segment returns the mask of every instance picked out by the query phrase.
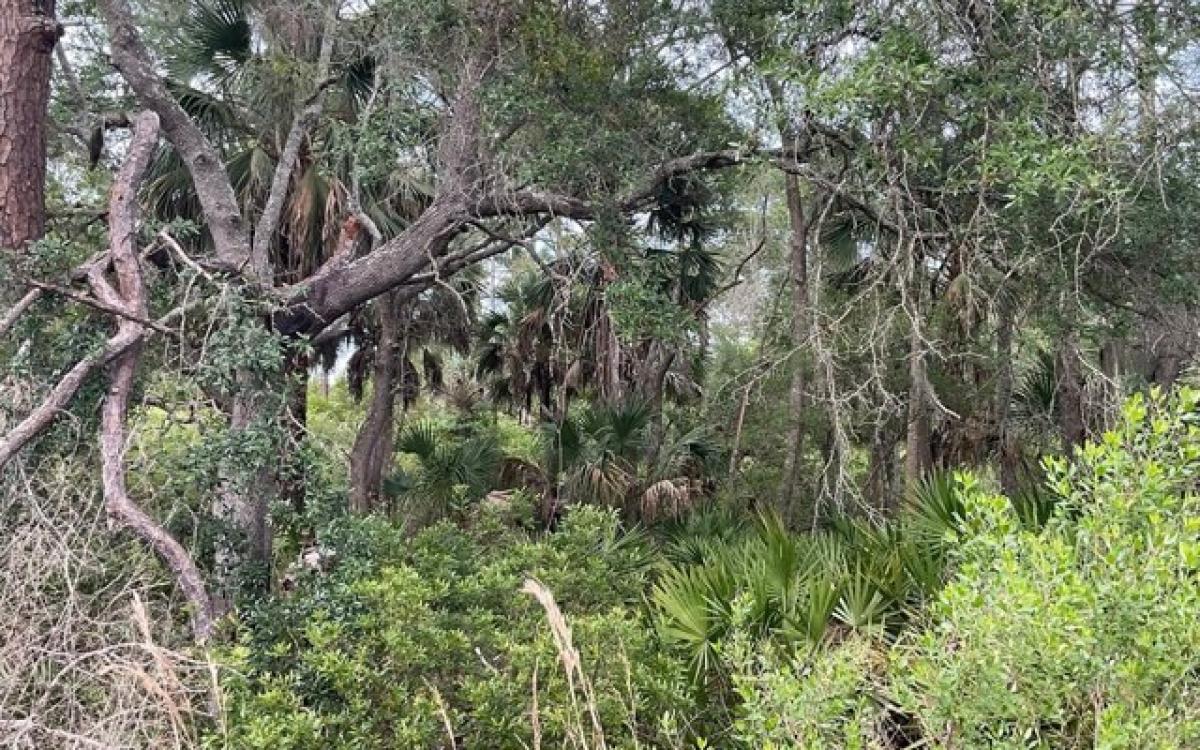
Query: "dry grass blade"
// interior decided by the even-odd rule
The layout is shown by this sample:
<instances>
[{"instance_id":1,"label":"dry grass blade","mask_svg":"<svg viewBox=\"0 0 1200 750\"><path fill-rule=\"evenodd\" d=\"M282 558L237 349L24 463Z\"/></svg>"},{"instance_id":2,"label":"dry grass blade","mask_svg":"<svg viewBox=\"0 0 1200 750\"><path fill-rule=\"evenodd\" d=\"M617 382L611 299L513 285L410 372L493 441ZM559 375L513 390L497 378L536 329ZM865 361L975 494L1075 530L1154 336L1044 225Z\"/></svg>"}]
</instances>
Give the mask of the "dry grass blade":
<instances>
[{"instance_id":1,"label":"dry grass blade","mask_svg":"<svg viewBox=\"0 0 1200 750\"><path fill-rule=\"evenodd\" d=\"M583 670L580 655L574 645L570 628L552 593L537 580L530 578L525 581L521 591L534 597L545 611L557 652L564 669L574 712L575 726L569 740L582 750L606 750L607 746L594 695L590 682ZM584 725L583 713L586 709L591 729L590 736Z\"/></svg>"}]
</instances>

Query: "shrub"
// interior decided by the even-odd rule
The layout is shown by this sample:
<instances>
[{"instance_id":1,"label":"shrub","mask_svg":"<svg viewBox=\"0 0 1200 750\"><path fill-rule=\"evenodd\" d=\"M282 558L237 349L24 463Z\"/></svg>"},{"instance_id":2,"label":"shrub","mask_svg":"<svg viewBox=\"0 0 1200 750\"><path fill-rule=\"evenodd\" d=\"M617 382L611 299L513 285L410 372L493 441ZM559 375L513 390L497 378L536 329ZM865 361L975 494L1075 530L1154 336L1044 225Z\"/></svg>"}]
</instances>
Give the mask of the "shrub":
<instances>
[{"instance_id":1,"label":"shrub","mask_svg":"<svg viewBox=\"0 0 1200 750\"><path fill-rule=\"evenodd\" d=\"M945 747L1182 747L1200 744L1197 660L1200 649L1200 578L1200 507L1195 484L1200 462L1200 433L1193 422L1200 394L1184 390L1171 402L1159 395L1129 400L1120 427L1080 450L1073 460L1048 459L1049 486L1059 497L1059 509L1039 534L1024 525L1008 501L969 483L962 490L967 522L954 555L959 569L928 614L924 629L898 646L893 690L900 705L918 720L928 738Z\"/></svg>"},{"instance_id":2,"label":"shrub","mask_svg":"<svg viewBox=\"0 0 1200 750\"><path fill-rule=\"evenodd\" d=\"M684 668L659 646L637 603L644 585L644 549L622 539L614 513L580 507L567 515L560 532L537 539L514 529L498 537L496 527L486 528L486 545L478 533L440 522L408 540L385 521L366 519L345 520L327 532L322 541L340 556L333 572L303 575L294 594L280 602L265 604L242 623L238 646L227 650L229 716L226 733L212 742L240 748L378 748L451 746L496 748L567 747L584 699L592 703L609 747L669 746L670 717L691 715ZM583 697L566 675L541 605L519 592L524 580L533 575L553 591L568 619L592 690Z\"/></svg>"},{"instance_id":3,"label":"shrub","mask_svg":"<svg viewBox=\"0 0 1200 750\"><path fill-rule=\"evenodd\" d=\"M789 654L769 644L758 653L734 643L730 651L737 665L732 677L735 690L741 702L734 725L734 737L746 747L764 750L794 749L799 750L827 750L831 748L869 748L882 746L878 732L886 715L876 694L876 680L883 663L876 646L870 639L854 636L835 647L811 649L800 655Z\"/></svg>"}]
</instances>

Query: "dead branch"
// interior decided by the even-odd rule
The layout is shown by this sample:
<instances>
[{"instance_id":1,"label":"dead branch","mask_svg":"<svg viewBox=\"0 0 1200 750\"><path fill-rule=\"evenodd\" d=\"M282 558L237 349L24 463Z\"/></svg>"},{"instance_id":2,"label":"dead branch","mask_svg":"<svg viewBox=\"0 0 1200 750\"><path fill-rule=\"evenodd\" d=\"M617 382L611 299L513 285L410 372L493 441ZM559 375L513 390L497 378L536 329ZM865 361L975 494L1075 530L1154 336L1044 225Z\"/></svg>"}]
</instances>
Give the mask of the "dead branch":
<instances>
[{"instance_id":1,"label":"dead branch","mask_svg":"<svg viewBox=\"0 0 1200 750\"><path fill-rule=\"evenodd\" d=\"M60 285L27 278L26 283L34 289L29 292L38 291L53 293L105 313L126 319L168 335L175 336L177 332L149 318L139 316L120 306L115 306L101 300Z\"/></svg>"}]
</instances>

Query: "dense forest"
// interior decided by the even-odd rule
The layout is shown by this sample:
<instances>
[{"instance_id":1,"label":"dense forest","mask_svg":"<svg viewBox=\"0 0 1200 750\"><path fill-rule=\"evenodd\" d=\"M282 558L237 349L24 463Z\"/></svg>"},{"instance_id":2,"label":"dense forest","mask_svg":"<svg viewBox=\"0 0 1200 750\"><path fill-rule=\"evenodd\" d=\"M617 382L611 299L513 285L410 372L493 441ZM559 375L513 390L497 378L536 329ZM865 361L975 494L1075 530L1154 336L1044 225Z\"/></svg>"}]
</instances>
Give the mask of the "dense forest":
<instances>
[{"instance_id":1,"label":"dense forest","mask_svg":"<svg viewBox=\"0 0 1200 750\"><path fill-rule=\"evenodd\" d=\"M1200 748L1200 2L1160 0L0 0L0 746L18 748L663 750L1081 748Z\"/></svg>"}]
</instances>

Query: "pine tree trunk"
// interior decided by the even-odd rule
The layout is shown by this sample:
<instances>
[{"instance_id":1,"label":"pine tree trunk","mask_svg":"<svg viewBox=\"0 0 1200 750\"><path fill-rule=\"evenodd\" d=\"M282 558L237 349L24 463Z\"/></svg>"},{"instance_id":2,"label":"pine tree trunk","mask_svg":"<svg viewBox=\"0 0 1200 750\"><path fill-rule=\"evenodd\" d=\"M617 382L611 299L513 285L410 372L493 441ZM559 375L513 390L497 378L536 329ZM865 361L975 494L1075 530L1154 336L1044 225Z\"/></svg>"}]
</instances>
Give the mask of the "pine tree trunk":
<instances>
[{"instance_id":1,"label":"pine tree trunk","mask_svg":"<svg viewBox=\"0 0 1200 750\"><path fill-rule=\"evenodd\" d=\"M42 236L45 229L45 188L47 112L49 99L52 52L62 31L54 19L54 0L0 0L0 249L18 249Z\"/></svg>"},{"instance_id":2,"label":"pine tree trunk","mask_svg":"<svg viewBox=\"0 0 1200 750\"><path fill-rule=\"evenodd\" d=\"M801 351L808 337L808 224L798 177L792 174L785 174L785 192L790 228L791 326L792 355L795 360L789 394L789 409L790 425L779 493L780 508L789 511L796 500L796 491L799 483L803 451L807 380L806 363Z\"/></svg>"}]
</instances>

